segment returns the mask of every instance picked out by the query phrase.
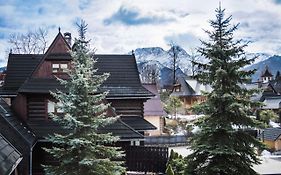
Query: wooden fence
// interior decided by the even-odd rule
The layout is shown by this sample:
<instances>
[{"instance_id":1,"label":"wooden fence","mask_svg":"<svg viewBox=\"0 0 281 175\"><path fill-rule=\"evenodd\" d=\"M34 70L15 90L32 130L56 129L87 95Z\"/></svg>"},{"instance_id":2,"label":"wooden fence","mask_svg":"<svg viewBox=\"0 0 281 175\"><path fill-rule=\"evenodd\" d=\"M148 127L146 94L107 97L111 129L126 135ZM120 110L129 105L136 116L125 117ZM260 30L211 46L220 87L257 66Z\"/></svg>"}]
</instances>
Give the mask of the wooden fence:
<instances>
[{"instance_id":1,"label":"wooden fence","mask_svg":"<svg viewBox=\"0 0 281 175\"><path fill-rule=\"evenodd\" d=\"M185 145L187 144L187 140L189 136L179 135L181 136L149 136L145 137L145 139L144 144L147 145Z\"/></svg>"},{"instance_id":2,"label":"wooden fence","mask_svg":"<svg viewBox=\"0 0 281 175\"><path fill-rule=\"evenodd\" d=\"M164 173L166 169L166 164L168 160L168 147L164 147L148 146L150 147L142 146L129 146L131 147L126 147L126 166L128 171L150 172L160 173Z\"/></svg>"}]
</instances>

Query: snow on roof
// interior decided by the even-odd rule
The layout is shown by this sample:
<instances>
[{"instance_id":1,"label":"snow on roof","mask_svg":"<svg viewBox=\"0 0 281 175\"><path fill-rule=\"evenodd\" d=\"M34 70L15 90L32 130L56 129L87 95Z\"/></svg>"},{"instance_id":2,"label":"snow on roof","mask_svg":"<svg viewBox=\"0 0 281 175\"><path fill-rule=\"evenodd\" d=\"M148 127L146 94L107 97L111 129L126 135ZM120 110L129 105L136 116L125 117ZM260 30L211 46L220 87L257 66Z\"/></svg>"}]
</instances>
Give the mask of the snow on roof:
<instances>
[{"instance_id":1,"label":"snow on roof","mask_svg":"<svg viewBox=\"0 0 281 175\"><path fill-rule=\"evenodd\" d=\"M192 88L195 93L194 95L202 95L202 94L201 90L202 91L210 92L212 90L210 86L208 85L201 84L201 83L196 80L192 79L189 79L185 80L188 85Z\"/></svg>"},{"instance_id":2,"label":"snow on roof","mask_svg":"<svg viewBox=\"0 0 281 175\"><path fill-rule=\"evenodd\" d=\"M281 97L268 97L270 98L266 98L264 101L265 106L262 107L262 109L279 109L281 104Z\"/></svg>"}]
</instances>

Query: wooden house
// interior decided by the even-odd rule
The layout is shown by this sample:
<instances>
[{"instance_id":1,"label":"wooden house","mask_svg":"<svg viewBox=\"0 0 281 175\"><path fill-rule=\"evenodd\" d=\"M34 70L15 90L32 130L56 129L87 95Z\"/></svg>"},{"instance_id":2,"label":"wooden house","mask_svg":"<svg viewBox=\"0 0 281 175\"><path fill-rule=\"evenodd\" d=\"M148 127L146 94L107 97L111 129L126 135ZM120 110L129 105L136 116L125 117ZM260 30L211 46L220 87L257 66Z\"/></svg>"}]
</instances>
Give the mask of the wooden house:
<instances>
[{"instance_id":1,"label":"wooden house","mask_svg":"<svg viewBox=\"0 0 281 175\"><path fill-rule=\"evenodd\" d=\"M179 97L183 103L185 108L188 109L193 105L197 103L200 103L206 100L206 97L202 94L203 90L205 92L209 92L211 91L211 87L208 85L204 85L194 79L182 77L177 78L177 82L174 86L173 92L172 92L171 96Z\"/></svg>"},{"instance_id":2,"label":"wooden house","mask_svg":"<svg viewBox=\"0 0 281 175\"><path fill-rule=\"evenodd\" d=\"M158 129L154 130L151 130L146 132L146 135L151 136L161 135L163 133L164 123L164 118L163 118L165 114L162 103L161 104L160 96L157 89L156 84L143 84L144 87L156 96L148 100L144 103L144 118L151 123Z\"/></svg>"},{"instance_id":3,"label":"wooden house","mask_svg":"<svg viewBox=\"0 0 281 175\"><path fill-rule=\"evenodd\" d=\"M72 59L70 53L71 48L68 42L69 38L65 39L63 35L59 32L45 54L10 54L8 62L6 79L0 92L0 96L5 99L8 103L3 103L7 111L14 111L11 113L17 120L21 121L21 125L31 134L32 138L25 138L27 149L22 152L24 159L22 174L42 174L42 169L41 164L50 160L42 149L43 146L48 147L51 143L46 142L45 137L49 134L66 132L60 126L49 118L49 113L64 113L57 108L56 100L50 94L51 91L61 90L66 92L66 89L59 83L55 77L59 77L63 79L67 79L66 69L70 69L70 64ZM143 118L143 103L154 95L141 85L134 55L95 55L98 61L95 65L99 73L109 72L111 76L101 85L101 90L109 91L106 101L112 104L108 114L115 115L120 115L120 119L105 128L105 132L111 132L115 135L120 137L120 141L116 144L123 147L131 145L143 145L144 131L157 129L157 128ZM17 132L22 132L19 128ZM25 154L28 150L29 154Z\"/></svg>"},{"instance_id":4,"label":"wooden house","mask_svg":"<svg viewBox=\"0 0 281 175\"><path fill-rule=\"evenodd\" d=\"M263 132L261 138L262 136L262 140L269 149L273 151L280 151L281 149L281 129L280 127L278 128L266 128Z\"/></svg>"}]
</instances>

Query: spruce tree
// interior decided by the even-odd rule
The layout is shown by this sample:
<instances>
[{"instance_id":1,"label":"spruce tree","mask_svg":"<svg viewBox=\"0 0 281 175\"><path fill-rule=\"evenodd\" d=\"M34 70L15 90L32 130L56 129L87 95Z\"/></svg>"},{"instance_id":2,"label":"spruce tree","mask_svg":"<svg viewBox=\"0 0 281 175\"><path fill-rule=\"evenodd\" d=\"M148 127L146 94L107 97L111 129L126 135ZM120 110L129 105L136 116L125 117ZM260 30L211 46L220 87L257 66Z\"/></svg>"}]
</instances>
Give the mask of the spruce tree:
<instances>
[{"instance_id":1,"label":"spruce tree","mask_svg":"<svg viewBox=\"0 0 281 175\"><path fill-rule=\"evenodd\" d=\"M196 63L200 69L196 78L202 83L210 85L213 89L211 93L207 94L207 100L199 106L199 110L206 116L197 123L200 130L191 140L191 148L194 152L187 157L187 165L186 174L199 175L252 175L257 174L252 168L252 164L258 164L259 160L257 156L257 149L263 145L244 130L255 127L255 122L249 116L252 107L259 106L259 103L255 103L249 100L251 96L257 90L248 90L239 85L245 83L249 83L250 77L255 71L243 71L243 67L253 62L255 58L247 59L245 55L244 48L248 45L242 40L234 40L233 34L239 25L230 25L232 16L225 18L224 11L220 6L216 11L216 19L210 21L212 31L206 31L209 37L209 41L202 41L202 47L198 49L199 53L208 60L206 64L202 63Z\"/></svg>"},{"instance_id":2,"label":"spruce tree","mask_svg":"<svg viewBox=\"0 0 281 175\"><path fill-rule=\"evenodd\" d=\"M44 148L59 163L56 165L45 165L44 167L46 174L63 175L117 175L122 173L124 169L121 165L122 162L117 161L122 155L118 148L111 145L119 139L110 133L103 133L99 132L101 128L113 122L116 119L106 117L106 111L109 105L105 103L106 92L100 92L99 88L109 75L108 74L98 75L97 70L92 67L97 60L93 60L93 54L88 47L88 43L85 39L85 34L87 25L84 23L79 24L80 38L75 41L75 49L71 54L73 59L72 62L72 68L69 72L69 79L59 81L66 87L66 93L59 91L51 94L62 104L60 108L64 111L64 116L52 115L53 120L59 123L65 130L69 131L69 133L64 135L60 134L54 134L53 136L49 136L48 141L54 145L49 149Z\"/></svg>"}]
</instances>

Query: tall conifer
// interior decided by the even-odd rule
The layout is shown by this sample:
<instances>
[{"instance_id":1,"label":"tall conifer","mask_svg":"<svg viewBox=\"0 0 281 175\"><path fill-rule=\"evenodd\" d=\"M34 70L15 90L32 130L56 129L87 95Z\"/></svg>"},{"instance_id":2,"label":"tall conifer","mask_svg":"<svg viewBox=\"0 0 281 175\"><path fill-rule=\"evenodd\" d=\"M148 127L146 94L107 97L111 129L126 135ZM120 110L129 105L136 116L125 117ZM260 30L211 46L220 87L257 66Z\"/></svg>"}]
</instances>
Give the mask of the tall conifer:
<instances>
[{"instance_id":1,"label":"tall conifer","mask_svg":"<svg viewBox=\"0 0 281 175\"><path fill-rule=\"evenodd\" d=\"M258 164L259 160L257 157L257 148L262 146L260 142L244 130L255 127L255 123L249 116L252 107L260 105L249 100L256 90L249 90L238 85L250 82L250 77L255 71L246 71L242 70L243 67L253 62L255 58L247 59L245 55L244 49L247 45L241 40L234 40L233 34L239 25L230 26L231 16L225 19L224 12L220 6L216 11L216 19L209 22L213 30L205 32L209 35L209 41L202 41L202 47L198 49L202 56L208 60L207 64L195 63L201 68L196 77L201 82L205 84L209 84L213 89L211 93L207 94L207 98L206 102L201 104L198 109L207 116L198 123L200 130L193 138L191 147L194 153L187 157L187 170L186 174L199 175L252 175L257 174L252 168L252 164Z\"/></svg>"},{"instance_id":2,"label":"tall conifer","mask_svg":"<svg viewBox=\"0 0 281 175\"><path fill-rule=\"evenodd\" d=\"M115 118L110 118L106 117L106 111L109 105L105 103L106 92L100 92L99 88L109 75L108 74L98 75L97 70L93 68L93 66L97 60L93 60L93 54L88 47L88 43L85 39L85 34L87 26L83 21L79 27L79 32L80 38L75 41L74 51L71 54L73 59L72 62L72 68L69 73L69 80L59 80L67 89L66 93L62 92L53 93L53 96L63 105L59 108L64 111L64 115L62 116L53 115L52 118L62 126L62 127L70 132L64 135L58 134L49 137L48 140L53 143L53 147L45 150L53 156L56 161L58 161L58 165L46 165L45 170L47 174L62 175L117 175L122 173L124 169L120 166L121 162L117 161L122 155L118 148L112 146L113 143L117 141L118 138L114 137L111 133L100 133L99 129L113 122Z\"/></svg>"}]
</instances>

